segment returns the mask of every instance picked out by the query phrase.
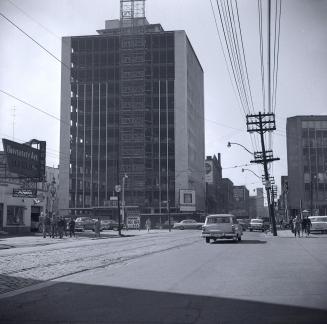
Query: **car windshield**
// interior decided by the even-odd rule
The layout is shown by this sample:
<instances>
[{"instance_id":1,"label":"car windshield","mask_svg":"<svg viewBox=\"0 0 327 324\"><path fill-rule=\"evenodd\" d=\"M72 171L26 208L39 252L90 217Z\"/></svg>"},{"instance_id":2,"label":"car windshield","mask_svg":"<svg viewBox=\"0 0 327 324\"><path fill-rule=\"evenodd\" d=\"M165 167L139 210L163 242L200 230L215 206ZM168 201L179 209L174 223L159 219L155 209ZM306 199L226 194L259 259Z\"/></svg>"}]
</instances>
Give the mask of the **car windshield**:
<instances>
[{"instance_id":1,"label":"car windshield","mask_svg":"<svg viewBox=\"0 0 327 324\"><path fill-rule=\"evenodd\" d=\"M222 217L208 217L207 220L207 224L222 223L230 223L230 218L229 216L226 216Z\"/></svg>"},{"instance_id":2,"label":"car windshield","mask_svg":"<svg viewBox=\"0 0 327 324\"><path fill-rule=\"evenodd\" d=\"M261 219L253 219L252 218L251 223L263 223L263 220Z\"/></svg>"},{"instance_id":3,"label":"car windshield","mask_svg":"<svg viewBox=\"0 0 327 324\"><path fill-rule=\"evenodd\" d=\"M314 217L310 218L311 220L311 222L327 222L327 217Z\"/></svg>"}]
</instances>

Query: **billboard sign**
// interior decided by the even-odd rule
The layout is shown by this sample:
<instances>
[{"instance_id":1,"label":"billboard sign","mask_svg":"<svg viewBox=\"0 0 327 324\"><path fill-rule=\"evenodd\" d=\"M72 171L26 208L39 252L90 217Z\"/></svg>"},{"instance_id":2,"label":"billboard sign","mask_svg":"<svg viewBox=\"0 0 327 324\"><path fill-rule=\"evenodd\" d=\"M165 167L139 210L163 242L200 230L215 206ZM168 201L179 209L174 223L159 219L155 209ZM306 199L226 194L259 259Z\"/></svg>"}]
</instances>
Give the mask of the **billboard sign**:
<instances>
[{"instance_id":1,"label":"billboard sign","mask_svg":"<svg viewBox=\"0 0 327 324\"><path fill-rule=\"evenodd\" d=\"M213 162L211 159L210 161L206 161L205 164L205 179L206 183L211 184L213 183Z\"/></svg>"},{"instance_id":2,"label":"billboard sign","mask_svg":"<svg viewBox=\"0 0 327 324\"><path fill-rule=\"evenodd\" d=\"M196 211L195 196L195 190L189 189L180 189L180 211Z\"/></svg>"},{"instance_id":3,"label":"billboard sign","mask_svg":"<svg viewBox=\"0 0 327 324\"><path fill-rule=\"evenodd\" d=\"M26 144L22 144L6 139L2 139L3 143L4 151L6 155L8 167L9 172L15 173L21 176L38 179L38 181L43 181L45 177L45 168L46 146L46 141L36 141L39 145L40 149L37 149L31 146Z\"/></svg>"}]
</instances>

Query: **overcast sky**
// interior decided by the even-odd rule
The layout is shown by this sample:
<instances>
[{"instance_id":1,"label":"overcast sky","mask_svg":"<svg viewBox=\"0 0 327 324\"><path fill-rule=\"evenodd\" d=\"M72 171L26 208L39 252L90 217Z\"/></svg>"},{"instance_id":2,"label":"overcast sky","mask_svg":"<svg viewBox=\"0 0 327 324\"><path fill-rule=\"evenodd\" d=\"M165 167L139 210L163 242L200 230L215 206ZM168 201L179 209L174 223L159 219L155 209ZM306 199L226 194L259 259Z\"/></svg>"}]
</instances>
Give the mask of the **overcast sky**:
<instances>
[{"instance_id":1,"label":"overcast sky","mask_svg":"<svg viewBox=\"0 0 327 324\"><path fill-rule=\"evenodd\" d=\"M237 165L249 164L251 156L239 146L226 147L228 141L237 142L253 150L249 134L246 131L245 116L241 111L239 103L232 86L219 42L209 0L146 0L146 15L149 23L161 23L165 30L185 30L203 67L205 81L206 155L222 154L223 177L228 177L237 185L246 184L253 194L253 189L261 185L260 181L250 172L241 173L241 168L228 168ZM286 136L286 117L307 114L327 114L327 0L282 0L278 85L276 111L277 131L273 133L273 144L274 156L280 157L281 161L275 162L272 170L278 186L280 185L280 176L287 174ZM103 29L105 20L119 18L119 0L0 0L0 12L6 16L58 58L61 58L61 36L67 36L96 34L96 29ZM30 39L0 16L0 89L9 93L60 118L60 80L61 68L60 63L35 44ZM43 114L0 92L0 137L22 142L35 138L47 141L47 165L57 166L59 161L59 121ZM238 4L246 57L254 103L257 111L261 110L262 95L261 90L257 0L239 0ZM257 166L247 166L260 176L263 170Z\"/></svg>"}]
</instances>

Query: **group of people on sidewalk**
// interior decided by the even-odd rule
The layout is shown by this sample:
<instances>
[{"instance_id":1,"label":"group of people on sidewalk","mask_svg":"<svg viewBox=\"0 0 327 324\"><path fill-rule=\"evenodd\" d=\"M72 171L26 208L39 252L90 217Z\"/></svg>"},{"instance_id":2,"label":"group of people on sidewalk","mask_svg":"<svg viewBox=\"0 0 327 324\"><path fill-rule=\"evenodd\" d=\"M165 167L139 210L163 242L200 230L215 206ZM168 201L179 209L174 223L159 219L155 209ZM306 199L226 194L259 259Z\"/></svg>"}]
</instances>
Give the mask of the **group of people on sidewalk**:
<instances>
[{"instance_id":1,"label":"group of people on sidewalk","mask_svg":"<svg viewBox=\"0 0 327 324\"><path fill-rule=\"evenodd\" d=\"M55 213L49 213L46 211L41 217L42 225L43 237L46 238L48 234L48 236L54 238L56 237L63 238L64 235L68 237L67 229L69 229L69 235L70 237L74 236L75 238L75 221L72 216L69 222L67 227L67 222L65 218L61 216L62 217L58 217Z\"/></svg>"},{"instance_id":2,"label":"group of people on sidewalk","mask_svg":"<svg viewBox=\"0 0 327 324\"><path fill-rule=\"evenodd\" d=\"M312 225L311 222L311 221L308 217L304 217L301 219L300 215L297 215L294 219L290 220L291 229L294 234L295 237L300 237L300 233L302 232L302 237L303 237L305 233L307 238L310 234L310 230Z\"/></svg>"}]
</instances>

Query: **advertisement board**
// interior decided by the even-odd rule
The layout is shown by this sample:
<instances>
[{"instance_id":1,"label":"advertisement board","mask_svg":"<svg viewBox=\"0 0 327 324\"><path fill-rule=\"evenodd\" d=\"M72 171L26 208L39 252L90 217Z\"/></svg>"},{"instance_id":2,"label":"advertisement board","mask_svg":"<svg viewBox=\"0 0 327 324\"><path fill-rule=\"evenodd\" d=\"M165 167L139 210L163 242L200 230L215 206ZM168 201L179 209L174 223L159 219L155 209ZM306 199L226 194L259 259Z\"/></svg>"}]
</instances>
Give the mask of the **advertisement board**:
<instances>
[{"instance_id":1,"label":"advertisement board","mask_svg":"<svg viewBox=\"0 0 327 324\"><path fill-rule=\"evenodd\" d=\"M195 190L189 189L180 189L180 204L179 202L180 207L180 211L196 211L195 196Z\"/></svg>"},{"instance_id":2,"label":"advertisement board","mask_svg":"<svg viewBox=\"0 0 327 324\"><path fill-rule=\"evenodd\" d=\"M6 139L2 139L3 143L4 151L6 155L8 168L9 172L15 173L21 176L38 179L40 182L44 180L45 174L46 141L36 141L39 145L40 149L37 149L31 146L26 144L22 144Z\"/></svg>"},{"instance_id":3,"label":"advertisement board","mask_svg":"<svg viewBox=\"0 0 327 324\"><path fill-rule=\"evenodd\" d=\"M206 183L211 184L213 183L213 161L206 161L205 164L205 179Z\"/></svg>"}]
</instances>

